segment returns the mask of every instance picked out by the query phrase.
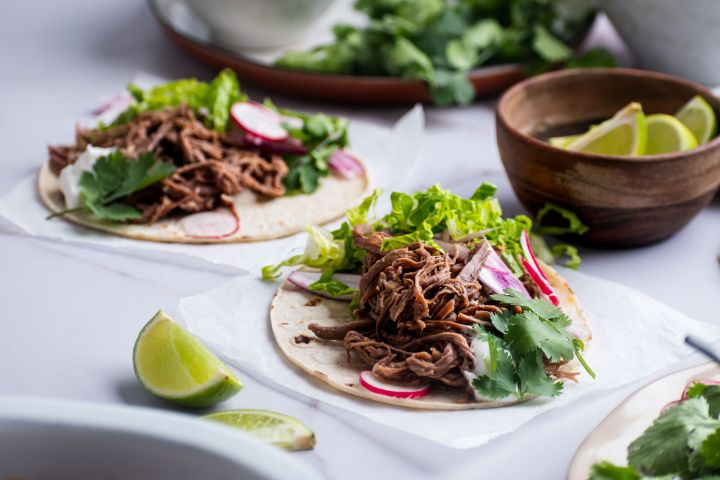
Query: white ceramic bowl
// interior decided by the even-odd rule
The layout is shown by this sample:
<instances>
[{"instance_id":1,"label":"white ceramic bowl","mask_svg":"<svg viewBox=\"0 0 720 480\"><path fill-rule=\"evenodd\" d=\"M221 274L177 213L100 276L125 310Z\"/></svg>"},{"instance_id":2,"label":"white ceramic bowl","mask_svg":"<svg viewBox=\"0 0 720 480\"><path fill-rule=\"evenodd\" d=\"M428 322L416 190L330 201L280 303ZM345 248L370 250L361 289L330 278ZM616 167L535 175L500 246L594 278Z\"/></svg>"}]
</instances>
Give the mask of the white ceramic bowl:
<instances>
[{"instance_id":1,"label":"white ceramic bowl","mask_svg":"<svg viewBox=\"0 0 720 480\"><path fill-rule=\"evenodd\" d=\"M299 463L291 455L226 426L201 421L188 415L142 408L12 397L0 399L0 478L13 478L33 480L94 480L101 479L128 480L148 480L171 479L175 480L220 479L234 480L249 479L277 480L290 478L307 480L319 478L306 465Z\"/></svg>"},{"instance_id":2,"label":"white ceramic bowl","mask_svg":"<svg viewBox=\"0 0 720 480\"><path fill-rule=\"evenodd\" d=\"M209 29L213 40L228 47L244 50L251 49L265 49L285 46L302 36L330 6L333 0L185 0L192 11Z\"/></svg>"},{"instance_id":3,"label":"white ceramic bowl","mask_svg":"<svg viewBox=\"0 0 720 480\"><path fill-rule=\"evenodd\" d=\"M632 51L641 68L665 72L699 82L711 87L720 86L720 0L601 0L600 4Z\"/></svg>"}]
</instances>

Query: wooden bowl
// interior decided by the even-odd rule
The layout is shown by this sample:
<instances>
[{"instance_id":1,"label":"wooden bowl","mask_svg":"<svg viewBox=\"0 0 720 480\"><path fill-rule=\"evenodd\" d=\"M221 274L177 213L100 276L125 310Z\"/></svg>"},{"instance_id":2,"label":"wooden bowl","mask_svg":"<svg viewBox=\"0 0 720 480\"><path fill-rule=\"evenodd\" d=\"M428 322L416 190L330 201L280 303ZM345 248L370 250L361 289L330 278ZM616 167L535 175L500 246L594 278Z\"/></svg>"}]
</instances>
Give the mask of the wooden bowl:
<instances>
[{"instance_id":1,"label":"wooden bowl","mask_svg":"<svg viewBox=\"0 0 720 480\"><path fill-rule=\"evenodd\" d=\"M553 147L538 138L540 132L554 131L554 135L579 133L591 123L608 118L630 102L640 102L646 113L674 113L695 95L701 95L720 113L720 100L702 85L665 74L629 69L584 69L548 73L519 83L504 94L499 102L496 114L497 138L501 158L515 193L528 210L535 213L548 201L573 210L591 229L576 240L597 246L620 247L639 246L664 240L683 228L712 198L720 185L720 137L716 137L707 144L689 151L640 157L598 155L573 152Z\"/></svg>"}]
</instances>

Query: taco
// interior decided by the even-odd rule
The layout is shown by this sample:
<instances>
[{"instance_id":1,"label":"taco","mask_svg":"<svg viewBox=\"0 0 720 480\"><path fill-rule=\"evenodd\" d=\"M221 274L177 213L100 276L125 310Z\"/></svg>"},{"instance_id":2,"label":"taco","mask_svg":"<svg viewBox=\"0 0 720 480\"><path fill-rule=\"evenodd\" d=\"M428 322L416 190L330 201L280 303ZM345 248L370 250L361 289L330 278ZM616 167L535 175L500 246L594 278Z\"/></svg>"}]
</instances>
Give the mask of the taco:
<instances>
[{"instance_id":1,"label":"taco","mask_svg":"<svg viewBox=\"0 0 720 480\"><path fill-rule=\"evenodd\" d=\"M240 90L234 72L225 69L210 84L187 78L145 90L130 85L132 101L112 122L92 128L77 128L75 144L49 147L49 161L41 168L38 179L39 197L51 212L74 223L126 237L160 242L203 243L241 242L277 238L298 232L307 224L323 224L340 217L367 193L368 181L364 165L349 150L346 120L321 114L311 115L279 109L268 101L263 104L250 101Z\"/></svg>"},{"instance_id":2,"label":"taco","mask_svg":"<svg viewBox=\"0 0 720 480\"><path fill-rule=\"evenodd\" d=\"M291 273L273 298L270 314L272 332L281 352L300 369L344 393L388 404L412 408L454 410L497 407L516 403L536 396L559 396L566 381L577 381L582 367L594 376L581 354L591 340L590 328L575 295L557 271L535 257L530 242L531 219L523 215L503 219L492 185L483 184L470 199L463 199L437 186L412 195L392 193L392 211L378 220L370 220L367 215L378 194L366 199L358 208L348 211L348 221L333 233L311 228L306 252L263 270L266 279L277 275L283 266L306 266Z\"/></svg>"}]
</instances>

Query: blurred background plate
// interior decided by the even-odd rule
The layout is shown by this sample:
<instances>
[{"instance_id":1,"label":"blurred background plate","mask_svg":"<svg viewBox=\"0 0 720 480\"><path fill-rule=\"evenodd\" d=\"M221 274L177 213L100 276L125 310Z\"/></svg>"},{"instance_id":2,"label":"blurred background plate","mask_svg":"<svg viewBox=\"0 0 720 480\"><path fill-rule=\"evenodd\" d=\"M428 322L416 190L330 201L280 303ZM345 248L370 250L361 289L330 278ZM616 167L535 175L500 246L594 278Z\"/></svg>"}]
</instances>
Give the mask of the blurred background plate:
<instances>
[{"instance_id":1,"label":"blurred background plate","mask_svg":"<svg viewBox=\"0 0 720 480\"><path fill-rule=\"evenodd\" d=\"M575 454L568 473L568 480L587 480L593 464L600 461L606 460L618 465L627 465L627 446L644 432L658 416L664 405L679 399L686 385L693 380L720 377L720 368L712 362L677 372L661 378L643 387L614 409L583 442Z\"/></svg>"},{"instance_id":2,"label":"blurred background plate","mask_svg":"<svg viewBox=\"0 0 720 480\"><path fill-rule=\"evenodd\" d=\"M274 67L271 62L283 52L282 48L243 48L212 31L193 11L186 0L149 0L150 9L169 38L191 55L217 68L229 67L236 71L241 80L278 92L303 97L353 103L404 104L431 101L425 86L421 81L411 81L390 77L335 75L300 71ZM351 2L335 0L326 12L315 12L320 17L292 45L293 50L301 50L332 39L331 26L340 21L360 22L363 17L350 9ZM481 68L470 73L469 77L479 97L495 94L526 77L521 64L509 64Z\"/></svg>"},{"instance_id":3,"label":"blurred background plate","mask_svg":"<svg viewBox=\"0 0 720 480\"><path fill-rule=\"evenodd\" d=\"M320 478L307 467L276 447L265 444L233 428L181 414L136 407L117 406L21 397L0 398L0 477L37 480L58 479L88 480L105 479L155 480L162 479L185 480L207 479L226 480L250 479L279 480L290 478L298 480L311 480Z\"/></svg>"}]
</instances>

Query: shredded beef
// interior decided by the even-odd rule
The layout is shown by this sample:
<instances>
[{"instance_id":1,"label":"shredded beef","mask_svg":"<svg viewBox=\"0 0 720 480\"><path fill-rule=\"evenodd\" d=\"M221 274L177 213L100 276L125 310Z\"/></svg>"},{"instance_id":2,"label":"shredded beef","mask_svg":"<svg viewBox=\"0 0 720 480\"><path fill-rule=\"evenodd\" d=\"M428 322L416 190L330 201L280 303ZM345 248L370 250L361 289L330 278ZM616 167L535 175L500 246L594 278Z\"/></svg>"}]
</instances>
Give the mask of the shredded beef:
<instances>
[{"instance_id":1,"label":"shredded beef","mask_svg":"<svg viewBox=\"0 0 720 480\"><path fill-rule=\"evenodd\" d=\"M279 155L266 156L256 151L238 148L230 139L206 127L186 104L172 108L142 113L128 123L106 129L76 129L76 144L67 146L52 146L48 148L51 168L56 172L75 161L88 145L117 148L130 158L146 152L154 152L158 159L172 163L177 167L175 172L161 182L127 198L126 202L142 211L141 223L153 223L173 213L191 213L209 210L222 206L233 208L233 196L246 189L270 198L282 196L285 192L283 182L288 170L287 165Z\"/></svg>"},{"instance_id":2,"label":"shredded beef","mask_svg":"<svg viewBox=\"0 0 720 480\"><path fill-rule=\"evenodd\" d=\"M490 315L501 312L505 309L489 298L492 293L478 281L478 277L492 246L484 240L469 248L464 244L454 245L447 239L440 239L443 251L422 243L416 243L386 252L381 251L382 241L390 236L387 232L375 232L365 225L359 225L353 230L353 244L366 252L359 287L359 303L355 312L356 320L336 327L322 327L312 323L309 328L318 337L327 340L342 340L346 349L371 369L374 375L384 380L412 384L435 382L454 388L470 389L469 384L463 372L474 370L474 354L471 344L477 324L491 329ZM574 378L572 373L566 373L559 368L563 365L546 362L546 370L558 378Z\"/></svg>"}]
</instances>

